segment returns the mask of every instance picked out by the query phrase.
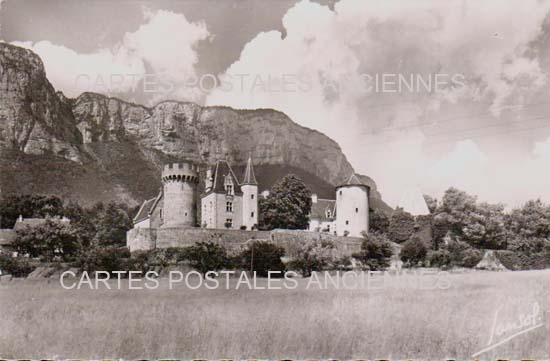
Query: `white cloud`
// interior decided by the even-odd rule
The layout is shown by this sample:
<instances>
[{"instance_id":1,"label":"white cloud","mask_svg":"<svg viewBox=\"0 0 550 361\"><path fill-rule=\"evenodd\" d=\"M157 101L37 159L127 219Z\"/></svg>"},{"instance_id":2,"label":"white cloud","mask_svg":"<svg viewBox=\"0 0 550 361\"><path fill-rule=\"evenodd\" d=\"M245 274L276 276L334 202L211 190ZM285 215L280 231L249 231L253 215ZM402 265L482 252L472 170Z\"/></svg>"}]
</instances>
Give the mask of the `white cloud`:
<instances>
[{"instance_id":1,"label":"white cloud","mask_svg":"<svg viewBox=\"0 0 550 361\"><path fill-rule=\"evenodd\" d=\"M130 55L123 47L113 50L104 49L90 54L80 54L64 46L53 44L48 41L41 41L36 43L24 42L13 42L12 44L30 49L39 55L44 64L48 78L57 90L63 91L66 95L74 97L85 91L107 92L114 91L131 91L133 82L129 74L136 74L136 80L140 78L145 71L144 64L140 59ZM124 80L121 85L119 79L122 74Z\"/></svg>"},{"instance_id":2,"label":"white cloud","mask_svg":"<svg viewBox=\"0 0 550 361\"><path fill-rule=\"evenodd\" d=\"M515 201L506 188L487 182L494 178L484 170L484 165L495 160L495 166L504 169L507 165L499 157L480 149L473 140L439 148L443 152L436 155L428 153L423 128L409 125L449 117L444 113L453 103L464 110L463 117L472 123L478 119L465 116L483 105L486 117L498 117L507 104L521 105L533 94L546 84L546 75L542 71L537 58L525 55L530 42L540 33L542 23L550 7L548 1L526 0L520 8L514 2L504 3L496 0L443 2L435 0L416 2L365 0L340 0L333 10L307 0L303 0L290 9L283 19L286 37L275 31L259 34L244 47L239 59L224 72L230 84L213 92L207 99L207 103L244 108L270 107L283 111L298 123L324 132L339 143L356 169L373 177L387 200L394 204L399 200L403 186L422 180L424 192L437 193L453 179L476 193L485 192L491 198L499 193L501 201ZM379 94L366 91L361 75L365 73L372 74L381 73L422 74L439 73L464 75L466 87L451 89L438 94ZM289 92L271 90L266 87L251 87L252 79L280 78L285 74L291 74L298 79L307 79L307 91ZM235 74L248 74L247 83ZM340 88L334 87L332 81L340 82ZM432 180L426 180L426 174L431 174ZM550 201L550 190L546 194Z\"/></svg>"},{"instance_id":3,"label":"white cloud","mask_svg":"<svg viewBox=\"0 0 550 361\"><path fill-rule=\"evenodd\" d=\"M134 32L126 34L116 47L109 49L100 49L90 54L81 54L64 46L45 41L35 43L25 42L13 42L13 44L31 49L41 57L45 65L48 77L55 87L70 96L76 96L85 91L93 91L102 93L113 92L142 92L146 87L153 101L173 97L182 99L193 99L197 97L196 88L186 86L188 80L196 78L195 66L198 60L195 48L198 42L208 38L209 34L204 23L191 23L181 14L161 10L154 13L146 12L145 17L147 22Z\"/></svg>"}]
</instances>

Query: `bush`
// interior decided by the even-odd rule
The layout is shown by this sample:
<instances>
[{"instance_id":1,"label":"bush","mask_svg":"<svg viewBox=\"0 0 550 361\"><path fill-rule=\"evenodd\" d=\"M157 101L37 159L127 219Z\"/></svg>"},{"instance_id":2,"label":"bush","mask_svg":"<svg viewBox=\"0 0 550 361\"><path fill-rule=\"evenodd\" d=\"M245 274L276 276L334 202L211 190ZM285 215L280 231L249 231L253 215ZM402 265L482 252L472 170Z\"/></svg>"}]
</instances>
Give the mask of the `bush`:
<instances>
[{"instance_id":1,"label":"bush","mask_svg":"<svg viewBox=\"0 0 550 361\"><path fill-rule=\"evenodd\" d=\"M461 253L461 260L457 262L457 265L461 267L472 268L474 267L482 260L483 256L483 251L474 248L470 248L465 250Z\"/></svg>"},{"instance_id":2,"label":"bush","mask_svg":"<svg viewBox=\"0 0 550 361\"><path fill-rule=\"evenodd\" d=\"M369 230L372 232L387 233L390 223L390 219L385 213L378 211L372 210L374 211L369 212Z\"/></svg>"},{"instance_id":3,"label":"bush","mask_svg":"<svg viewBox=\"0 0 550 361\"><path fill-rule=\"evenodd\" d=\"M381 270L390 266L390 258L392 255L392 247L385 234L376 233L372 233L368 235L364 234L364 239L361 246L361 251L352 255L352 257L362 263L364 267L368 268L370 270Z\"/></svg>"},{"instance_id":4,"label":"bush","mask_svg":"<svg viewBox=\"0 0 550 361\"><path fill-rule=\"evenodd\" d=\"M77 266L83 271L91 272L98 271L107 271L111 273L114 271L126 271L133 270L130 251L125 247L110 247L104 248L94 247L83 253L77 262Z\"/></svg>"},{"instance_id":5,"label":"bush","mask_svg":"<svg viewBox=\"0 0 550 361\"><path fill-rule=\"evenodd\" d=\"M512 270L526 270L541 269L550 268L550 253L546 253L528 254L520 252L511 251L507 250L497 251L496 254L497 257L506 268Z\"/></svg>"},{"instance_id":6,"label":"bush","mask_svg":"<svg viewBox=\"0 0 550 361\"><path fill-rule=\"evenodd\" d=\"M231 263L226 250L220 245L210 242L200 242L192 246L185 248L183 252L184 257L189 261L191 267L204 274L209 271L215 271L230 267Z\"/></svg>"},{"instance_id":7,"label":"bush","mask_svg":"<svg viewBox=\"0 0 550 361\"><path fill-rule=\"evenodd\" d=\"M46 261L51 261L60 256L64 260L73 260L79 249L78 238L69 226L62 224L48 218L45 223L35 227L28 226L23 229L17 230L16 234L16 238L13 244L14 249L21 254L28 254L31 258L39 257Z\"/></svg>"},{"instance_id":8,"label":"bush","mask_svg":"<svg viewBox=\"0 0 550 361\"><path fill-rule=\"evenodd\" d=\"M19 257L12 257L5 255L0 255L0 270L4 273L10 274L14 277L26 277L36 268L30 264L28 259Z\"/></svg>"},{"instance_id":9,"label":"bush","mask_svg":"<svg viewBox=\"0 0 550 361\"><path fill-rule=\"evenodd\" d=\"M394 213L390 219L388 230L388 236L391 241L398 243L402 243L406 241L411 238L414 233L415 227L415 219L411 214L406 212L399 208L394 211Z\"/></svg>"},{"instance_id":10,"label":"bush","mask_svg":"<svg viewBox=\"0 0 550 361\"><path fill-rule=\"evenodd\" d=\"M483 251L471 247L468 243L458 240L454 240L447 245L440 248L439 250L430 252L428 258L430 266L443 268L456 267L462 267L473 268L480 262L483 257Z\"/></svg>"},{"instance_id":11,"label":"bush","mask_svg":"<svg viewBox=\"0 0 550 361\"><path fill-rule=\"evenodd\" d=\"M238 257L238 264L245 270L255 271L257 275L264 277L268 277L268 271L274 271L285 272L285 266L281 259L285 254L284 249L271 243L263 241L253 241Z\"/></svg>"},{"instance_id":12,"label":"bush","mask_svg":"<svg viewBox=\"0 0 550 361\"><path fill-rule=\"evenodd\" d=\"M400 256L401 260L407 265L412 267L416 266L421 262L425 261L428 251L428 250L423 241L418 237L413 237L404 243L403 247L401 251Z\"/></svg>"},{"instance_id":13,"label":"bush","mask_svg":"<svg viewBox=\"0 0 550 361\"><path fill-rule=\"evenodd\" d=\"M298 272L303 276L306 277L310 276L314 271L321 271L327 269L334 269L338 260L334 243L332 241L312 240L304 241L298 243L296 251L297 255L288 265L289 268Z\"/></svg>"},{"instance_id":14,"label":"bush","mask_svg":"<svg viewBox=\"0 0 550 361\"><path fill-rule=\"evenodd\" d=\"M429 263L431 267L437 267L445 269L451 266L451 256L448 250L444 249L440 249L438 250L432 251L428 253L427 258Z\"/></svg>"}]
</instances>

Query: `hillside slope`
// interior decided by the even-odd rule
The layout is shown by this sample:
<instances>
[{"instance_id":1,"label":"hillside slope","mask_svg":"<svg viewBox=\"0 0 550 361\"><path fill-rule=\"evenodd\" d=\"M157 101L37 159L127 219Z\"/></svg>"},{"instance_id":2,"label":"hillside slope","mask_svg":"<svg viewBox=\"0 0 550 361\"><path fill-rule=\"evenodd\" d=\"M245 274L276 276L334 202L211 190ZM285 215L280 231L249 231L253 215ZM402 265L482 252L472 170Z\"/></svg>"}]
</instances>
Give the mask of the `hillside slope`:
<instances>
[{"instance_id":1,"label":"hillside slope","mask_svg":"<svg viewBox=\"0 0 550 361\"><path fill-rule=\"evenodd\" d=\"M272 109L240 110L227 107L204 107L188 102L165 101L150 108L94 93L84 93L75 99L68 99L54 89L47 79L42 62L38 56L31 51L0 42L0 184L3 192L12 193L30 192L55 194L67 199L74 199L86 204L100 200L107 201L112 200L134 205L155 194L160 186L160 168L163 162L190 159L203 166L214 163L218 159L226 159L237 168L243 165L251 153L262 190L271 186L273 182L290 172L296 173L320 196L330 198L334 197L332 187L347 178L354 170L336 142L319 132L298 125L283 113ZM374 182L369 178L375 204L383 204Z\"/></svg>"}]
</instances>

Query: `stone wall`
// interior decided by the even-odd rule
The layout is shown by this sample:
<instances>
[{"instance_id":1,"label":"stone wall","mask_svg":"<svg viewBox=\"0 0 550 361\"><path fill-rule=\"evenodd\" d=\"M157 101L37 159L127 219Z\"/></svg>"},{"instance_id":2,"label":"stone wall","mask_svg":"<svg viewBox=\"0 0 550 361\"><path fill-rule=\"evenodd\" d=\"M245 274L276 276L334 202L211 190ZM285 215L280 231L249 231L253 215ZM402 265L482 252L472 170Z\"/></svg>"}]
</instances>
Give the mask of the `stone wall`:
<instances>
[{"instance_id":1,"label":"stone wall","mask_svg":"<svg viewBox=\"0 0 550 361\"><path fill-rule=\"evenodd\" d=\"M270 240L270 231L246 231L230 229L185 228L159 228L156 233L156 248L183 247L190 246L198 242L212 242L217 243L229 248L237 247L251 240Z\"/></svg>"},{"instance_id":2,"label":"stone wall","mask_svg":"<svg viewBox=\"0 0 550 361\"><path fill-rule=\"evenodd\" d=\"M156 237L156 229L148 228L134 228L127 232L127 246L131 251L146 250L150 250L156 247L155 243Z\"/></svg>"},{"instance_id":3,"label":"stone wall","mask_svg":"<svg viewBox=\"0 0 550 361\"><path fill-rule=\"evenodd\" d=\"M199 242L213 242L224 246L229 249L238 249L255 240L261 240L268 241L283 247L289 257L293 257L296 252L294 245L301 242L315 240L329 240L334 242L341 256L348 256L360 250L362 238L337 236L327 233L296 230L250 231L227 229L183 228L160 228L158 229L132 229L127 235L127 244L131 251L152 249L156 248L187 247Z\"/></svg>"}]
</instances>

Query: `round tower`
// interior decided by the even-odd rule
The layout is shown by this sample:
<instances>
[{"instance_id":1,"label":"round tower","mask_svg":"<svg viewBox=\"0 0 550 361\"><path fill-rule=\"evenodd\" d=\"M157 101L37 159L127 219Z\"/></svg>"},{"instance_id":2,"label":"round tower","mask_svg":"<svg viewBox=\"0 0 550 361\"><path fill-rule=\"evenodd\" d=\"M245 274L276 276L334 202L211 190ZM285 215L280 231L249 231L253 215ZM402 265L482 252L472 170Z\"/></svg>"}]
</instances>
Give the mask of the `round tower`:
<instances>
[{"instance_id":1,"label":"round tower","mask_svg":"<svg viewBox=\"0 0 550 361\"><path fill-rule=\"evenodd\" d=\"M348 181L336 187L336 230L338 235L342 236L346 235L354 237L361 237L361 232L368 232L369 224L369 187L360 181L357 176L352 175Z\"/></svg>"},{"instance_id":2,"label":"round tower","mask_svg":"<svg viewBox=\"0 0 550 361\"><path fill-rule=\"evenodd\" d=\"M163 168L162 172L163 192L163 227L191 227L195 226L195 214L196 210L195 203L195 196L198 179L198 168L191 162L181 162L177 163L166 164Z\"/></svg>"}]
</instances>

